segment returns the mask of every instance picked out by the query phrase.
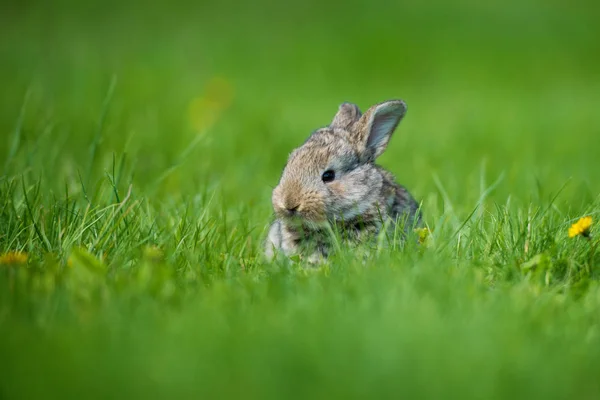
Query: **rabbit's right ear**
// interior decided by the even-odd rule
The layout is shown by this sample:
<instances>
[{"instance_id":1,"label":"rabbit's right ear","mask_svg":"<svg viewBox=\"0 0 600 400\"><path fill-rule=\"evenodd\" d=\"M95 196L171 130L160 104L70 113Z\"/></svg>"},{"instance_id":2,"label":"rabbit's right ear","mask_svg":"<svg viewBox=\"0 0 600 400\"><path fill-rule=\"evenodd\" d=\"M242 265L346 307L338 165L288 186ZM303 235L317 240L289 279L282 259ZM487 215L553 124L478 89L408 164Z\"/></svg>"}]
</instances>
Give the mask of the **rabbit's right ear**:
<instances>
[{"instance_id":1,"label":"rabbit's right ear","mask_svg":"<svg viewBox=\"0 0 600 400\"><path fill-rule=\"evenodd\" d=\"M367 162L371 162L383 153L395 129L406 113L406 104L401 100L392 100L377 104L368 109L353 128L353 137L362 159Z\"/></svg>"},{"instance_id":2,"label":"rabbit's right ear","mask_svg":"<svg viewBox=\"0 0 600 400\"><path fill-rule=\"evenodd\" d=\"M360 119L362 114L358 106L352 103L345 102L339 106L339 108L330 125L332 127L347 129Z\"/></svg>"}]
</instances>

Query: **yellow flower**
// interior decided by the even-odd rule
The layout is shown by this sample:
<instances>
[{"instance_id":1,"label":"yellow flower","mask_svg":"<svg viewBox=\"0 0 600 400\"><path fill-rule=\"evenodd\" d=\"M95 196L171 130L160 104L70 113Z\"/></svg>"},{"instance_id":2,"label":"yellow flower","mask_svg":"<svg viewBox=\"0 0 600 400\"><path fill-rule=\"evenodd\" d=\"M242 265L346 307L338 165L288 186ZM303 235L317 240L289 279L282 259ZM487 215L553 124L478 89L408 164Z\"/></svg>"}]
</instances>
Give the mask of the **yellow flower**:
<instances>
[{"instance_id":1,"label":"yellow flower","mask_svg":"<svg viewBox=\"0 0 600 400\"><path fill-rule=\"evenodd\" d=\"M28 261L28 256L26 253L17 251L13 251L0 255L0 264L7 265L13 265L24 264Z\"/></svg>"},{"instance_id":2,"label":"yellow flower","mask_svg":"<svg viewBox=\"0 0 600 400\"><path fill-rule=\"evenodd\" d=\"M416 232L418 236L418 240L421 244L425 242L429 236L431 232L428 227L424 227L422 228L416 228L415 231Z\"/></svg>"},{"instance_id":3,"label":"yellow flower","mask_svg":"<svg viewBox=\"0 0 600 400\"><path fill-rule=\"evenodd\" d=\"M572 238L579 235L586 237L590 236L589 235L592 222L592 216L587 216L581 218L569 228L568 233L569 237Z\"/></svg>"},{"instance_id":4,"label":"yellow flower","mask_svg":"<svg viewBox=\"0 0 600 400\"><path fill-rule=\"evenodd\" d=\"M150 261L155 262L159 262L163 259L164 255L163 251L157 246L153 245L149 245L151 246L146 246L143 251L143 253L144 257Z\"/></svg>"},{"instance_id":5,"label":"yellow flower","mask_svg":"<svg viewBox=\"0 0 600 400\"><path fill-rule=\"evenodd\" d=\"M234 95L233 86L225 78L215 77L208 82L203 95L192 99L188 109L188 118L191 125L196 131L203 131L213 126L221 116L223 111L230 106Z\"/></svg>"}]
</instances>

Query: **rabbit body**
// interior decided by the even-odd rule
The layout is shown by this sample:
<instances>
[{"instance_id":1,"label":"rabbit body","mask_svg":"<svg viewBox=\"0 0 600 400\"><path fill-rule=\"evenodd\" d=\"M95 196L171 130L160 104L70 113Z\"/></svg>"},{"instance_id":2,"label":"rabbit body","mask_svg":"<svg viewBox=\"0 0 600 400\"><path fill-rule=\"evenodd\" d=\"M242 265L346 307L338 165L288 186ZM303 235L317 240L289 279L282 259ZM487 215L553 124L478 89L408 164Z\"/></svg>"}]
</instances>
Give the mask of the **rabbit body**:
<instances>
[{"instance_id":1,"label":"rabbit body","mask_svg":"<svg viewBox=\"0 0 600 400\"><path fill-rule=\"evenodd\" d=\"M339 230L345 240L356 243L374 238L385 224L391 230L396 229L396 224L403 224L405 232L419 224L421 218L417 203L404 187L396 183L393 175L375 163L376 158L385 150L390 138L406 111L406 104L400 100L393 100L374 105L362 114L356 105L347 102L341 105L330 126L316 130L302 145L291 153L278 185L273 189L272 202L276 218L269 230L264 253L271 260L278 252L288 256L298 254L314 263L327 257L332 249L330 230L332 226Z\"/></svg>"}]
</instances>

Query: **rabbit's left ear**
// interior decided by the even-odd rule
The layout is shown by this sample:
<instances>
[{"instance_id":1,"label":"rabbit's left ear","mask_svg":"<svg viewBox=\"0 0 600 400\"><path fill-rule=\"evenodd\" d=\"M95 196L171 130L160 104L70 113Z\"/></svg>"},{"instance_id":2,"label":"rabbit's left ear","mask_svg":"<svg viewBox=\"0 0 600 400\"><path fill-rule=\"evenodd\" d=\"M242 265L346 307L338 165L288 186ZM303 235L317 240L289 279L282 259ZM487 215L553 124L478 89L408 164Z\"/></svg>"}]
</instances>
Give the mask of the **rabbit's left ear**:
<instances>
[{"instance_id":1,"label":"rabbit's left ear","mask_svg":"<svg viewBox=\"0 0 600 400\"><path fill-rule=\"evenodd\" d=\"M354 127L354 139L364 161L367 162L373 161L384 152L394 131L406 113L406 104L401 100L391 100L373 106L367 110Z\"/></svg>"},{"instance_id":2,"label":"rabbit's left ear","mask_svg":"<svg viewBox=\"0 0 600 400\"><path fill-rule=\"evenodd\" d=\"M353 124L359 120L362 114L360 110L356 104L346 102L340 105L338 111L331 122L330 126L345 129L349 129Z\"/></svg>"}]
</instances>

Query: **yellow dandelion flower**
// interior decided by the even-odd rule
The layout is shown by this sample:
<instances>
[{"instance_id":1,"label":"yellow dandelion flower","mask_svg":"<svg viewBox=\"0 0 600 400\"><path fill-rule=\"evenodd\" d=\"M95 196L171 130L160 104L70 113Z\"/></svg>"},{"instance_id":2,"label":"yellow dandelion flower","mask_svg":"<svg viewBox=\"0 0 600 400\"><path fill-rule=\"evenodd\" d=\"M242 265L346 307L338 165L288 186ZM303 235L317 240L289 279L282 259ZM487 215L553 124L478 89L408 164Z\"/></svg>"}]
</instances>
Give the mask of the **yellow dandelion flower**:
<instances>
[{"instance_id":1,"label":"yellow dandelion flower","mask_svg":"<svg viewBox=\"0 0 600 400\"><path fill-rule=\"evenodd\" d=\"M28 261L28 256L26 253L17 251L10 251L0 256L0 264L5 265L15 265L24 264Z\"/></svg>"},{"instance_id":2,"label":"yellow dandelion flower","mask_svg":"<svg viewBox=\"0 0 600 400\"><path fill-rule=\"evenodd\" d=\"M212 79L208 82L203 95L195 98L190 102L188 110L188 119L192 127L198 131L203 131L213 126L221 116L222 112L230 105L233 99L234 92L233 87L226 79L217 77Z\"/></svg>"},{"instance_id":3,"label":"yellow dandelion flower","mask_svg":"<svg viewBox=\"0 0 600 400\"><path fill-rule=\"evenodd\" d=\"M416 228L415 231L416 232L418 236L418 240L421 244L425 242L429 236L431 232L428 227L424 227L422 228Z\"/></svg>"},{"instance_id":4,"label":"yellow dandelion flower","mask_svg":"<svg viewBox=\"0 0 600 400\"><path fill-rule=\"evenodd\" d=\"M147 259L154 262L158 262L161 261L164 256L163 252L159 247L154 245L149 245L151 246L146 246L143 251L143 256Z\"/></svg>"},{"instance_id":5,"label":"yellow dandelion flower","mask_svg":"<svg viewBox=\"0 0 600 400\"><path fill-rule=\"evenodd\" d=\"M591 216L587 216L581 218L569 228L568 232L568 236L571 238L580 235L585 237L589 237L590 231L591 226L593 221Z\"/></svg>"}]
</instances>

